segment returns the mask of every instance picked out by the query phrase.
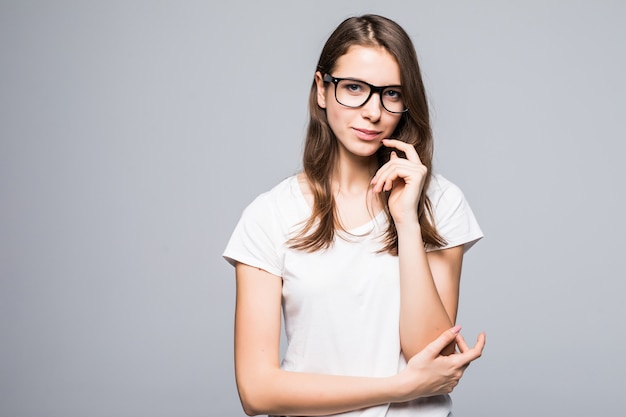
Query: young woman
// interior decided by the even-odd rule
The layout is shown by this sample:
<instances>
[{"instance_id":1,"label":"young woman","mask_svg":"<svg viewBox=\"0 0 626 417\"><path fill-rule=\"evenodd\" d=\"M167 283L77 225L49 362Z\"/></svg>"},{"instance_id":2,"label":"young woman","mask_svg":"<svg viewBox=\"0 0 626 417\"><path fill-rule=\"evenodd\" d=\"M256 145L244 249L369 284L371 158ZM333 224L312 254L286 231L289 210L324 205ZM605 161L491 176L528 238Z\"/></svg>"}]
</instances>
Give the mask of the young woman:
<instances>
[{"instance_id":1,"label":"young woman","mask_svg":"<svg viewBox=\"0 0 626 417\"><path fill-rule=\"evenodd\" d=\"M323 48L310 92L310 119L304 152L303 172L285 180L253 201L245 210L223 254L236 268L237 290L235 326L235 366L237 385L243 407L247 415L315 416L341 413L345 416L451 416L451 403L447 394L455 387L467 366L482 353L485 337L482 333L474 347L468 347L455 325L463 253L483 235L461 191L440 175L431 173L432 141L427 103L415 50L406 32L396 23L381 16L367 15L348 19L339 25ZM281 307L288 344L284 358L280 364Z\"/></svg>"}]
</instances>

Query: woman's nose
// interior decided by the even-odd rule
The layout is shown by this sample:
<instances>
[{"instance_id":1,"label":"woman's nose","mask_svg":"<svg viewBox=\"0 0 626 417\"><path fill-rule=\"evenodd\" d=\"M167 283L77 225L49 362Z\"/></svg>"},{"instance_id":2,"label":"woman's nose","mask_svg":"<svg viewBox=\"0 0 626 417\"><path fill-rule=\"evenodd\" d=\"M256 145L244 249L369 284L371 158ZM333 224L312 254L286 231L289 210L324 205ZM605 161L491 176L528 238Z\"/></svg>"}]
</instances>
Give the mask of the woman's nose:
<instances>
[{"instance_id":1,"label":"woman's nose","mask_svg":"<svg viewBox=\"0 0 626 417\"><path fill-rule=\"evenodd\" d=\"M381 97L380 93L373 93L370 97L363 105L362 109L362 113L363 117L367 118L373 121L379 120L382 112L382 106Z\"/></svg>"}]
</instances>

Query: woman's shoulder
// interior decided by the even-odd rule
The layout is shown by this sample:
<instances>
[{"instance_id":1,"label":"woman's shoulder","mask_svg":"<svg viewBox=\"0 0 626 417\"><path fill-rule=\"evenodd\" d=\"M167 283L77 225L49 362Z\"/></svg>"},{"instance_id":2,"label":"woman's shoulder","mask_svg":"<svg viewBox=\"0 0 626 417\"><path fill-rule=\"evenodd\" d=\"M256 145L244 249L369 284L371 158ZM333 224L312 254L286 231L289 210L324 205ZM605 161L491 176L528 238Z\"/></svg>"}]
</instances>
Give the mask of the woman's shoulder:
<instances>
[{"instance_id":1,"label":"woman's shoulder","mask_svg":"<svg viewBox=\"0 0 626 417\"><path fill-rule=\"evenodd\" d=\"M426 193L432 204L436 206L441 202L463 200L464 196L462 190L454 183L439 173L432 174L432 176Z\"/></svg>"},{"instance_id":2,"label":"woman's shoulder","mask_svg":"<svg viewBox=\"0 0 626 417\"><path fill-rule=\"evenodd\" d=\"M446 240L447 244L445 247L451 247L459 245L465 245L465 250L469 249L473 244L483 236L482 231L465 196L460 187L440 174L434 174L431 179L427 193L433 209L433 217L439 234Z\"/></svg>"},{"instance_id":3,"label":"woman's shoulder","mask_svg":"<svg viewBox=\"0 0 626 417\"><path fill-rule=\"evenodd\" d=\"M283 272L279 255L282 246L289 236L290 228L296 223L299 210L297 197L294 193L294 183L297 187L297 178L293 176L284 179L270 189L260 194L249 203L244 210L234 230L223 254L224 258L232 264L240 262L264 269L272 274L279 275Z\"/></svg>"},{"instance_id":4,"label":"woman's shoulder","mask_svg":"<svg viewBox=\"0 0 626 417\"><path fill-rule=\"evenodd\" d=\"M298 182L298 175L292 175L285 178L271 188L263 192L253 199L251 203L246 207L245 212L248 215L277 216L283 216L289 213L296 213L302 211L302 201L303 197Z\"/></svg>"},{"instance_id":5,"label":"woman's shoulder","mask_svg":"<svg viewBox=\"0 0 626 417\"><path fill-rule=\"evenodd\" d=\"M281 202L286 203L295 198L294 188L298 185L298 175L292 175L285 178L270 188L260 193L252 202L263 202L267 203L274 202Z\"/></svg>"}]
</instances>

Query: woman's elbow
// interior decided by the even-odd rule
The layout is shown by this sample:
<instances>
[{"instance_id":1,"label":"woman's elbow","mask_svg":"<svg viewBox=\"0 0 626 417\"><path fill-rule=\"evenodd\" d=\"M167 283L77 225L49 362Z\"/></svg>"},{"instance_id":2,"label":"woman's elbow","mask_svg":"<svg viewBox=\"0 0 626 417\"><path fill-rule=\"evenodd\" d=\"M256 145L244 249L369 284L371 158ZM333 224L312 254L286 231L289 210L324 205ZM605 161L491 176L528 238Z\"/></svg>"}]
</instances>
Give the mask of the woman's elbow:
<instances>
[{"instance_id":1,"label":"woman's elbow","mask_svg":"<svg viewBox=\"0 0 626 417\"><path fill-rule=\"evenodd\" d=\"M250 405L243 400L241 402L244 413L248 416L255 416L263 414L265 413L263 413L254 409L250 407Z\"/></svg>"},{"instance_id":2,"label":"woman's elbow","mask_svg":"<svg viewBox=\"0 0 626 417\"><path fill-rule=\"evenodd\" d=\"M243 408L243 412L247 414L245 415L252 416L257 416L261 414L268 414L262 411L260 407L258 407L252 402L248 400L248 398L240 393L239 398L241 402L241 407Z\"/></svg>"},{"instance_id":3,"label":"woman's elbow","mask_svg":"<svg viewBox=\"0 0 626 417\"><path fill-rule=\"evenodd\" d=\"M255 383L247 383L237 379L237 387L240 400L243 410L247 416L251 416L272 414L272 410L269 410L268 393L263 391L262 387Z\"/></svg>"}]
</instances>

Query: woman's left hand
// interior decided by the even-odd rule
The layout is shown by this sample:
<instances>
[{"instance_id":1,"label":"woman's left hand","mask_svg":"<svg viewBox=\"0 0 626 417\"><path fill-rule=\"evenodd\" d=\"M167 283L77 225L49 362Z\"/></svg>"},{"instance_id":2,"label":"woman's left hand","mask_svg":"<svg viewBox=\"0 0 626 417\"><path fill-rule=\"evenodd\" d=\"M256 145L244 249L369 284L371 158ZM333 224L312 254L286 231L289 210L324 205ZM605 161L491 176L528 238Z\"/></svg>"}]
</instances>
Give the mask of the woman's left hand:
<instances>
[{"instance_id":1,"label":"woman's left hand","mask_svg":"<svg viewBox=\"0 0 626 417\"><path fill-rule=\"evenodd\" d=\"M406 159L399 157L393 150L389 161L379 168L372 180L373 192L379 193L385 191L390 191L390 195L388 200L390 212L396 224L411 221L418 221L417 208L428 170L422 163L414 147L408 143L393 139L383 139L383 145L404 152Z\"/></svg>"}]
</instances>

